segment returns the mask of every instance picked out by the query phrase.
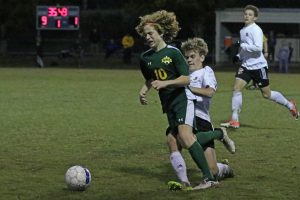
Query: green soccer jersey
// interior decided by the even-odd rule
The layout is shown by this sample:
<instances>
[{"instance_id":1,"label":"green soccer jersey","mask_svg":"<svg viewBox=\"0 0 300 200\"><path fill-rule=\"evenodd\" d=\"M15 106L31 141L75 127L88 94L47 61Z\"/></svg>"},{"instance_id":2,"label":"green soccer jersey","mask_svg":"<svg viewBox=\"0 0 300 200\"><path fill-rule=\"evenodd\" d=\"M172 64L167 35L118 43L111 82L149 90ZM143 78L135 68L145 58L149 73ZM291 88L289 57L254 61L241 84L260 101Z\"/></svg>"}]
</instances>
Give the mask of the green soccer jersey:
<instances>
[{"instance_id":1,"label":"green soccer jersey","mask_svg":"<svg viewBox=\"0 0 300 200\"><path fill-rule=\"evenodd\" d=\"M182 75L189 76L189 72L188 65L179 49L169 45L166 46L166 47L157 52L151 49L145 52L141 55L140 62L140 67L144 77L147 80L174 80ZM167 112L172 106L183 99L187 99L185 92L185 87L167 87L159 90L159 95L162 106L163 112Z\"/></svg>"}]
</instances>

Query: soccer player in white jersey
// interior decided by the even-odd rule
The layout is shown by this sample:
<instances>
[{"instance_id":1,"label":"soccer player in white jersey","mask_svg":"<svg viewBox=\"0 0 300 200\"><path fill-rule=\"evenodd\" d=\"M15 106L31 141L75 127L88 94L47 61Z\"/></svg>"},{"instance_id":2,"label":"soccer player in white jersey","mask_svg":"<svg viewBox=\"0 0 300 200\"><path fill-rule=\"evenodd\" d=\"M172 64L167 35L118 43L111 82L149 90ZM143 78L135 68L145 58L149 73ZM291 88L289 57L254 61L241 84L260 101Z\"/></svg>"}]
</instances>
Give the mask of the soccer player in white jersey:
<instances>
[{"instance_id":1,"label":"soccer player in white jersey","mask_svg":"<svg viewBox=\"0 0 300 200\"><path fill-rule=\"evenodd\" d=\"M192 92L196 95L197 100L195 104L195 113L196 125L197 131L210 131L215 130L212 125L209 111L211 100L217 89L217 83L216 78L214 72L211 67L202 65L208 52L208 47L206 42L201 38L192 38L184 42L181 47L184 54L189 65L190 75L190 79L191 81L189 87ZM204 152L210 168L213 174L220 179L228 177L233 177L233 173L230 167L226 164L221 163L217 163L217 159L216 154L214 147L214 140L210 140L209 142L203 145ZM210 139L205 137L207 136L205 132L200 132L196 134L198 141L207 141ZM209 134L217 134L212 132Z\"/></svg>"},{"instance_id":2,"label":"soccer player in white jersey","mask_svg":"<svg viewBox=\"0 0 300 200\"><path fill-rule=\"evenodd\" d=\"M258 8L252 5L247 5L244 9L244 21L245 25L240 31L240 51L235 58L241 61L241 65L237 72L235 76L236 77L233 90L232 103L232 116L230 121L220 124L224 127L240 128L239 115L241 111L242 103L242 90L251 79L257 83L264 98L271 100L289 109L293 117L297 120L299 116L299 113L296 107L296 103L291 100L287 100L281 93L277 91L271 90L269 85L268 70L268 65L266 60L262 52L263 46L263 32L259 26L254 22L257 20L259 11Z\"/></svg>"},{"instance_id":3,"label":"soccer player in white jersey","mask_svg":"<svg viewBox=\"0 0 300 200\"><path fill-rule=\"evenodd\" d=\"M212 173L218 180L229 177L233 177L233 172L229 165L224 163L217 163L216 153L214 147L214 139L222 140L225 146L231 153L235 153L235 146L233 141L229 138L225 129L214 129L210 119L209 109L212 98L217 88L217 81L213 70L208 66L204 66L203 63L208 52L208 47L205 41L200 38L193 38L183 42L182 47L181 47L184 54L189 65L190 77L191 83L190 81L189 87L190 91L196 96L195 111L195 128L194 132L198 142L200 143L204 151L204 153L210 169ZM175 171L182 184L189 183L186 171L185 163L179 151L175 151L171 153L170 160ZM179 187L180 189L180 183L172 181L168 184ZM176 141L172 141L169 142L169 146L176 146ZM201 189L197 185L193 190ZM224 141L226 136L227 143Z\"/></svg>"}]
</instances>

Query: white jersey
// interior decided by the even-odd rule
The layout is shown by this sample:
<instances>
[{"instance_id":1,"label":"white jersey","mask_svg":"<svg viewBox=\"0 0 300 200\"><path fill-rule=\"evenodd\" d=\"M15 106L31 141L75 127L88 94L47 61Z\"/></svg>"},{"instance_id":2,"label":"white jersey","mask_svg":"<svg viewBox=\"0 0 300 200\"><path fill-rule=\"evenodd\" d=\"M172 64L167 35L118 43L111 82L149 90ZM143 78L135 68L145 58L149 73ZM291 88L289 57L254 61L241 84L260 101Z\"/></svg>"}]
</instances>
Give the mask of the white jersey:
<instances>
[{"instance_id":1,"label":"white jersey","mask_svg":"<svg viewBox=\"0 0 300 200\"><path fill-rule=\"evenodd\" d=\"M212 87L216 92L217 87L217 83L216 78L214 72L209 66L205 66L204 68L194 71L190 73L190 80L191 80L190 85L191 87L202 88ZM204 96L196 96L195 112L195 116L199 117L209 122L211 122L209 111L210 104L211 100L211 98Z\"/></svg>"},{"instance_id":2,"label":"white jersey","mask_svg":"<svg viewBox=\"0 0 300 200\"><path fill-rule=\"evenodd\" d=\"M185 92L188 100L196 100L197 96L191 92L191 90L187 87L185 87Z\"/></svg>"},{"instance_id":3,"label":"white jersey","mask_svg":"<svg viewBox=\"0 0 300 200\"><path fill-rule=\"evenodd\" d=\"M263 46L263 33L260 27L255 23L252 24L244 27L240 30L240 51L238 55L242 63L243 64L241 65L249 70L261 69L259 68L267 67L267 62L262 52Z\"/></svg>"}]
</instances>

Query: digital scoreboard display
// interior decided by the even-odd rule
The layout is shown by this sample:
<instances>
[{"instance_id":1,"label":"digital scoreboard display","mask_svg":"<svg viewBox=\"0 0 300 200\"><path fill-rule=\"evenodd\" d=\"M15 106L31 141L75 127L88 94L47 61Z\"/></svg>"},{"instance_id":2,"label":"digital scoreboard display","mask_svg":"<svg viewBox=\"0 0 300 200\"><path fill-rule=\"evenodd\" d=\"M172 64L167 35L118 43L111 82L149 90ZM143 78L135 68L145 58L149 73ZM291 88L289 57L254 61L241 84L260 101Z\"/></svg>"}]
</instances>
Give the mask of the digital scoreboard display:
<instances>
[{"instance_id":1,"label":"digital scoreboard display","mask_svg":"<svg viewBox=\"0 0 300 200\"><path fill-rule=\"evenodd\" d=\"M78 30L79 28L79 19L80 21L79 14L80 10L78 6L37 6L36 9L36 29L39 30Z\"/></svg>"}]
</instances>

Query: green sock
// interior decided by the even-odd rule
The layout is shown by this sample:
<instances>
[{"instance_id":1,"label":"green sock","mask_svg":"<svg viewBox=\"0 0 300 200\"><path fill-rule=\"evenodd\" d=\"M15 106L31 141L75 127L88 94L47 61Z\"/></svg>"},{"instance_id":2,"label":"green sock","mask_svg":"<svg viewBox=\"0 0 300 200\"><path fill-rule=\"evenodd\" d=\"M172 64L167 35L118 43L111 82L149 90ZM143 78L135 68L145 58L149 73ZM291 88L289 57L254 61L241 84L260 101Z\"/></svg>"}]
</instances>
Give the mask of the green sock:
<instances>
[{"instance_id":1,"label":"green sock","mask_svg":"<svg viewBox=\"0 0 300 200\"><path fill-rule=\"evenodd\" d=\"M213 140L217 139L219 140L223 138L223 132L219 129L215 129L217 130L211 131L202 132L200 131L196 132L195 134L197 138L198 143L201 145L203 145Z\"/></svg>"},{"instance_id":2,"label":"green sock","mask_svg":"<svg viewBox=\"0 0 300 200\"><path fill-rule=\"evenodd\" d=\"M201 170L204 176L204 178L208 178L210 180L215 180L215 179L211 173L206 159L202 148L200 144L196 141L188 148L190 154L194 161Z\"/></svg>"}]
</instances>

